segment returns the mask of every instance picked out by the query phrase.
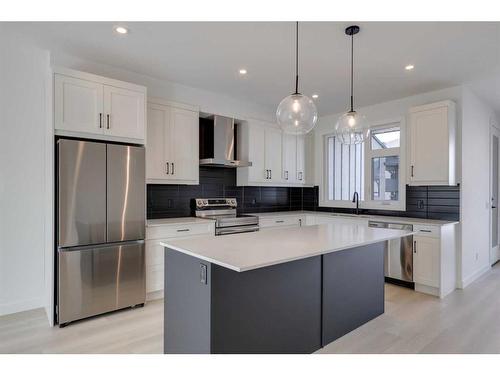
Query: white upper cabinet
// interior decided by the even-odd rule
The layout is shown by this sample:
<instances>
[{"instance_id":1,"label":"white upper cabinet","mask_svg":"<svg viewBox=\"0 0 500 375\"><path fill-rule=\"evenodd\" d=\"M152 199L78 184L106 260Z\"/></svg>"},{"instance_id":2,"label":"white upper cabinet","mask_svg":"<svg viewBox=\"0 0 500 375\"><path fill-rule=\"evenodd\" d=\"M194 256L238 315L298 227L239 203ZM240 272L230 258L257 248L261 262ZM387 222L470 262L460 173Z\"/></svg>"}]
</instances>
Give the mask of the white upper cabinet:
<instances>
[{"instance_id":1,"label":"white upper cabinet","mask_svg":"<svg viewBox=\"0 0 500 375\"><path fill-rule=\"evenodd\" d=\"M282 141L281 132L277 127L272 124L254 120L250 120L241 124L238 133L238 158L244 160L249 160L253 165L249 167L241 167L237 169L237 184L240 186L253 185L279 185L284 181L282 177Z\"/></svg>"},{"instance_id":2,"label":"white upper cabinet","mask_svg":"<svg viewBox=\"0 0 500 375\"><path fill-rule=\"evenodd\" d=\"M176 180L191 181L198 182L199 178L199 113L189 110L173 107L171 113L171 135L170 150L168 150L169 158L171 165L171 177Z\"/></svg>"},{"instance_id":3,"label":"white upper cabinet","mask_svg":"<svg viewBox=\"0 0 500 375\"><path fill-rule=\"evenodd\" d=\"M145 94L143 93L115 87L104 85L104 111L106 115L106 125L104 128L104 134L113 136L140 139L144 139L145 109Z\"/></svg>"},{"instance_id":4,"label":"white upper cabinet","mask_svg":"<svg viewBox=\"0 0 500 375\"><path fill-rule=\"evenodd\" d=\"M148 183L198 184L199 180L199 112L193 107L167 102L161 99L151 99L148 106L147 142L146 149L146 176Z\"/></svg>"},{"instance_id":5,"label":"white upper cabinet","mask_svg":"<svg viewBox=\"0 0 500 375\"><path fill-rule=\"evenodd\" d=\"M265 127L265 147L264 151L265 159L265 170L267 171L265 175L268 182L282 182L282 138L281 131L277 129L269 127Z\"/></svg>"},{"instance_id":6,"label":"white upper cabinet","mask_svg":"<svg viewBox=\"0 0 500 375\"><path fill-rule=\"evenodd\" d=\"M283 166L282 179L290 184L305 184L305 136L299 136L287 134L282 134L283 154L282 158Z\"/></svg>"},{"instance_id":7,"label":"white upper cabinet","mask_svg":"<svg viewBox=\"0 0 500 375\"><path fill-rule=\"evenodd\" d=\"M409 115L409 162L408 181L410 185L456 185L455 165L456 129L456 113L455 104L451 101L444 101L411 108Z\"/></svg>"},{"instance_id":8,"label":"white upper cabinet","mask_svg":"<svg viewBox=\"0 0 500 375\"><path fill-rule=\"evenodd\" d=\"M103 85L98 83L56 74L54 79L55 107L55 129L88 133L97 133L102 134L103 130L103 116L104 112L103 107Z\"/></svg>"},{"instance_id":9,"label":"white upper cabinet","mask_svg":"<svg viewBox=\"0 0 500 375\"><path fill-rule=\"evenodd\" d=\"M248 120L240 125L238 133L238 158L252 162L252 167L241 167L237 169L237 185L242 186L252 185L263 186L267 185L280 186L299 186L305 183L306 147L305 137L285 134L274 124L256 120Z\"/></svg>"},{"instance_id":10,"label":"white upper cabinet","mask_svg":"<svg viewBox=\"0 0 500 375\"><path fill-rule=\"evenodd\" d=\"M282 178L287 182L292 183L296 183L298 174L297 171L297 137L293 135L283 134L283 142L282 140L283 148L283 174Z\"/></svg>"},{"instance_id":11,"label":"white upper cabinet","mask_svg":"<svg viewBox=\"0 0 500 375\"><path fill-rule=\"evenodd\" d=\"M139 143L143 143L145 136L145 114L146 92L145 87L90 74L56 67L54 77L54 125L56 134L69 135L90 138L109 140L122 140Z\"/></svg>"}]
</instances>

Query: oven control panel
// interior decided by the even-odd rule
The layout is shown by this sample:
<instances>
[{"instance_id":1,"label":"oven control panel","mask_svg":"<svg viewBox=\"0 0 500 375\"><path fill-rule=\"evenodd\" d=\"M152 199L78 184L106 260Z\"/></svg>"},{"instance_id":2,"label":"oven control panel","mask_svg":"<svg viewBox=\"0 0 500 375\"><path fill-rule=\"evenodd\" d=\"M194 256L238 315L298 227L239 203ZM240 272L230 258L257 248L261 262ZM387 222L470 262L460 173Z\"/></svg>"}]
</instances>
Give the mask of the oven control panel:
<instances>
[{"instance_id":1,"label":"oven control panel","mask_svg":"<svg viewBox=\"0 0 500 375\"><path fill-rule=\"evenodd\" d=\"M231 208L237 208L237 202L236 198L195 198L196 208L198 209Z\"/></svg>"}]
</instances>

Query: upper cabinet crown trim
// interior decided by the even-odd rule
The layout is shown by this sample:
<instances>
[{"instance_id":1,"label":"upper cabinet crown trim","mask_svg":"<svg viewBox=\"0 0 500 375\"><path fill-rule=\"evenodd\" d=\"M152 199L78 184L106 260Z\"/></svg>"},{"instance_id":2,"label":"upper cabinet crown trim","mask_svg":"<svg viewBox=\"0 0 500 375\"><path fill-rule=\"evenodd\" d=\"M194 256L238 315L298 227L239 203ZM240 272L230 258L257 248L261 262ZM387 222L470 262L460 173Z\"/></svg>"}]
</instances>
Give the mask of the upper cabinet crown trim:
<instances>
[{"instance_id":1,"label":"upper cabinet crown trim","mask_svg":"<svg viewBox=\"0 0 500 375\"><path fill-rule=\"evenodd\" d=\"M182 103L175 102L161 98L148 96L148 100L147 98L148 103L161 105L178 108L181 109L189 110L195 112L199 112L200 109L199 106Z\"/></svg>"},{"instance_id":2,"label":"upper cabinet crown trim","mask_svg":"<svg viewBox=\"0 0 500 375\"><path fill-rule=\"evenodd\" d=\"M52 69L54 74L58 74L81 79L111 86L130 90L140 92L146 94L147 92L147 87L123 81L110 78L76 70L58 66L53 66Z\"/></svg>"},{"instance_id":3,"label":"upper cabinet crown trim","mask_svg":"<svg viewBox=\"0 0 500 375\"><path fill-rule=\"evenodd\" d=\"M455 102L451 100L442 100L444 101L435 102L423 105L416 106L412 107L409 109L409 113L412 113L425 111L442 107L455 107Z\"/></svg>"}]
</instances>

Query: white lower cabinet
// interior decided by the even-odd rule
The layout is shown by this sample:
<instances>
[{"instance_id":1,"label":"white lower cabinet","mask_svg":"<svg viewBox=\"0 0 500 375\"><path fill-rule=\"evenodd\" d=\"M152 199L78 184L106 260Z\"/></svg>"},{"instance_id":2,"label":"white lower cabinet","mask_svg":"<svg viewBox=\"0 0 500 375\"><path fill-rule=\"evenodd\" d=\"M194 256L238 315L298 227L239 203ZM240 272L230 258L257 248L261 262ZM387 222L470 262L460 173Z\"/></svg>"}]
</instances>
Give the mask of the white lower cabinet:
<instances>
[{"instance_id":1,"label":"white lower cabinet","mask_svg":"<svg viewBox=\"0 0 500 375\"><path fill-rule=\"evenodd\" d=\"M437 296L442 298L456 289L457 273L456 275L457 251L457 225L431 226L433 225L414 225L413 229L415 233L413 237L414 242L413 257L413 275L416 291Z\"/></svg>"},{"instance_id":2,"label":"white lower cabinet","mask_svg":"<svg viewBox=\"0 0 500 375\"><path fill-rule=\"evenodd\" d=\"M160 243L169 239L179 239L190 238L202 235L215 235L215 225L213 221L207 220L207 223L172 224L148 226L146 230L146 293L149 294L148 299L163 298L162 292L164 288L164 257L165 249Z\"/></svg>"},{"instance_id":3,"label":"white lower cabinet","mask_svg":"<svg viewBox=\"0 0 500 375\"><path fill-rule=\"evenodd\" d=\"M440 243L439 239L430 237L414 236L413 273L414 271L414 283L437 288L439 287L440 247Z\"/></svg>"}]
</instances>

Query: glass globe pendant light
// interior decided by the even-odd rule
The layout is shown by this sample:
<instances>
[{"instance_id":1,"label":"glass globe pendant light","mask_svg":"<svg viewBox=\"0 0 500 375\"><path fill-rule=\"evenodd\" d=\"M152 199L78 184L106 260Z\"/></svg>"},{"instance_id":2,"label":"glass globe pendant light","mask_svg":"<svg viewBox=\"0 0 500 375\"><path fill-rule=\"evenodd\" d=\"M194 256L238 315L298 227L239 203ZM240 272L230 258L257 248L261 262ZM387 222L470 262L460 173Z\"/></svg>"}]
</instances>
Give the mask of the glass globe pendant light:
<instances>
[{"instance_id":1,"label":"glass globe pendant light","mask_svg":"<svg viewBox=\"0 0 500 375\"><path fill-rule=\"evenodd\" d=\"M345 29L346 35L351 36L351 87L350 106L350 110L342 115L337 122L334 129L336 138L343 144L357 144L362 143L369 138L370 132L369 124L365 116L361 115L354 110L353 101L354 103L353 96L353 43L354 35L358 33L360 29L359 26L353 25Z\"/></svg>"},{"instance_id":2,"label":"glass globe pendant light","mask_svg":"<svg viewBox=\"0 0 500 375\"><path fill-rule=\"evenodd\" d=\"M276 111L277 121L280 127L285 133L297 135L305 134L311 131L317 123L318 115L316 107L312 99L298 92L298 86L299 79L298 74L298 39L299 37L298 22L296 22L296 65L295 88L295 92L283 99L280 103Z\"/></svg>"}]
</instances>

